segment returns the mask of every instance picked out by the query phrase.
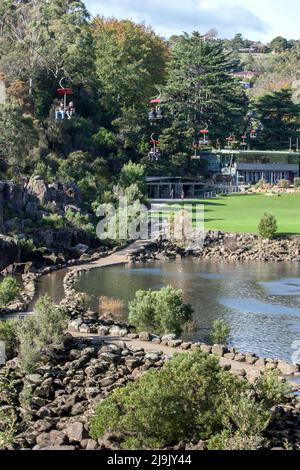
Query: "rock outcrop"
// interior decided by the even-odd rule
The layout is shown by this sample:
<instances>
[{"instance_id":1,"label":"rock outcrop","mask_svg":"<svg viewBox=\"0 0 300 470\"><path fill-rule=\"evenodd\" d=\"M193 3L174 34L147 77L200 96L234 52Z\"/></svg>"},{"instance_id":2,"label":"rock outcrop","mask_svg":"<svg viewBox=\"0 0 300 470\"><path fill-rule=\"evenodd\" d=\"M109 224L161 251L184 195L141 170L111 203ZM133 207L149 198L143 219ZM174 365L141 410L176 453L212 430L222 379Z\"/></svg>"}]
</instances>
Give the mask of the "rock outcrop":
<instances>
[{"instance_id":1,"label":"rock outcrop","mask_svg":"<svg viewBox=\"0 0 300 470\"><path fill-rule=\"evenodd\" d=\"M15 262L17 260L19 251L17 246L15 242L10 238L4 236L0 234L0 271L1 271L11 264Z\"/></svg>"}]
</instances>

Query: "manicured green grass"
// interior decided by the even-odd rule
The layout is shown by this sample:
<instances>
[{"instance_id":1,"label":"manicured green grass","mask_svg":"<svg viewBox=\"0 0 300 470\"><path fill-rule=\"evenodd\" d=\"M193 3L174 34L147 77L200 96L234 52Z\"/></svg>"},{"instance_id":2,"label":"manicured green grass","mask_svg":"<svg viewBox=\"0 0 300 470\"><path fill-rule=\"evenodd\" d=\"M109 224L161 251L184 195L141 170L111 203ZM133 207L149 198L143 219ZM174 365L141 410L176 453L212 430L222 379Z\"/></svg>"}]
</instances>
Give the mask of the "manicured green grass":
<instances>
[{"instance_id":1,"label":"manicured green grass","mask_svg":"<svg viewBox=\"0 0 300 470\"><path fill-rule=\"evenodd\" d=\"M240 232L257 233L260 220L264 213L267 212L274 214L277 220L279 234L300 234L300 195L284 194L280 196L268 196L261 194L259 195L236 195L205 200L199 200L198 202L203 204L205 208L205 229L217 229L232 232Z\"/></svg>"}]
</instances>

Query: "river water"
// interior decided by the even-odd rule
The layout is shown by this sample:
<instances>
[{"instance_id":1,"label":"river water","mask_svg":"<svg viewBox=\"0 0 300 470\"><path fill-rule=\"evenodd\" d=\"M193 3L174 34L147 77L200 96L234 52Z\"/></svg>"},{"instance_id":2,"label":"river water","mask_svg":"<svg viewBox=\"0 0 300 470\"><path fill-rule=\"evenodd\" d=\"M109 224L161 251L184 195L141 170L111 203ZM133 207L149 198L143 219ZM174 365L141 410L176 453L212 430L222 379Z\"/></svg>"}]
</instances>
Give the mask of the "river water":
<instances>
[{"instance_id":1,"label":"river water","mask_svg":"<svg viewBox=\"0 0 300 470\"><path fill-rule=\"evenodd\" d=\"M143 264L99 268L83 275L75 288L90 295L90 304L94 309L98 309L98 300L100 296L116 297L126 301L133 299L138 289L156 289L169 285L183 290L184 300L193 306L198 327L192 334L185 335L185 339L198 340L205 340L214 320L222 317L231 327L231 344L241 351L255 353L262 357L274 357L292 361L292 353L295 352L296 341L300 341L300 265L291 263L235 263L206 261L195 259L185 259L181 261L154 262Z\"/></svg>"},{"instance_id":2,"label":"river water","mask_svg":"<svg viewBox=\"0 0 300 470\"><path fill-rule=\"evenodd\" d=\"M231 326L230 344L244 352L252 352L262 357L280 358L292 362L292 355L295 351L297 340L300 348L300 264L292 263L236 263L207 261L191 258L187 259L143 264L106 267L92 270L83 274L76 286L76 290L89 293L89 302L92 308L97 310L100 296L116 297L126 302L134 298L136 290L152 289L156 290L168 285L183 289L184 301L192 305L198 326L197 330L190 334L185 334L184 339L196 341L205 341L215 319L222 318ZM63 297L62 281L66 271L59 271L41 278L37 292L38 297L47 293L58 303ZM125 309L123 318L127 319L127 309ZM300 361L300 352L296 360Z\"/></svg>"}]
</instances>

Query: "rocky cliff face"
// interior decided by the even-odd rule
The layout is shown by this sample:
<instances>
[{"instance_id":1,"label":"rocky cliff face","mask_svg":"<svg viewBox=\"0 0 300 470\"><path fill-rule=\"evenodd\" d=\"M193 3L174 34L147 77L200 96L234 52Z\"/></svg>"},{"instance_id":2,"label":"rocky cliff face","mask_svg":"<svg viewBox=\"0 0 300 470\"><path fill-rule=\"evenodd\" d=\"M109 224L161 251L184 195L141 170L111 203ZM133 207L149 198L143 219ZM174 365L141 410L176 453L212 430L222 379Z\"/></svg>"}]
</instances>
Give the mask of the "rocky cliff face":
<instances>
[{"instance_id":1,"label":"rocky cliff face","mask_svg":"<svg viewBox=\"0 0 300 470\"><path fill-rule=\"evenodd\" d=\"M56 183L48 184L39 176L35 176L21 184L10 181L0 181L0 233L2 237L0 243L0 271L9 265L18 261L18 249L15 243L6 236L16 235L20 238L31 238L37 246L42 246L54 251L64 252L80 244L90 245L92 241L90 235L83 230L70 226L55 230L45 224L43 217L53 213L63 216L69 210L75 213L79 213L82 202L82 194L76 185L71 183Z\"/></svg>"},{"instance_id":2,"label":"rocky cliff face","mask_svg":"<svg viewBox=\"0 0 300 470\"><path fill-rule=\"evenodd\" d=\"M0 271L2 271L6 267L16 261L18 257L18 248L15 242L11 239L0 234Z\"/></svg>"},{"instance_id":3,"label":"rocky cliff face","mask_svg":"<svg viewBox=\"0 0 300 470\"><path fill-rule=\"evenodd\" d=\"M41 220L48 210L54 211L63 215L69 208L78 212L82 202L82 195L76 185L71 183L58 183L48 184L44 182L42 178L38 176L34 176L26 183L19 185L11 181L4 181L0 182L0 232L5 233L11 231L13 227L22 230L33 221Z\"/></svg>"}]
</instances>

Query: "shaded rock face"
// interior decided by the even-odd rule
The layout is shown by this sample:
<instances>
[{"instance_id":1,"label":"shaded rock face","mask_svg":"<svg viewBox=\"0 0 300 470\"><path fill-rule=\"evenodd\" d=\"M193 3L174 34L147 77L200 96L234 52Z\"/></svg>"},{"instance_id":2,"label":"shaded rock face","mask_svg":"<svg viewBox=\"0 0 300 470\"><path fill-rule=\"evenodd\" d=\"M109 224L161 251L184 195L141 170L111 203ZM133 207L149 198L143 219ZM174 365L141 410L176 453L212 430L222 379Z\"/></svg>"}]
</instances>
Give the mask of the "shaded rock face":
<instances>
[{"instance_id":1,"label":"shaded rock face","mask_svg":"<svg viewBox=\"0 0 300 470\"><path fill-rule=\"evenodd\" d=\"M47 185L40 176L33 176L29 181L25 187L25 190L29 196L35 197L42 206L48 203L55 203L58 208L64 209L65 206L70 206L79 207L82 203L82 196L80 191L75 184L69 183L55 183Z\"/></svg>"},{"instance_id":2,"label":"shaded rock face","mask_svg":"<svg viewBox=\"0 0 300 470\"><path fill-rule=\"evenodd\" d=\"M55 230L45 224L43 220L44 216L54 212L62 216L69 210L75 213L80 211L80 207L82 203L82 194L76 185L71 183L58 183L48 184L39 176L34 176L29 181L19 185L11 181L0 181L0 233L7 234L13 233L21 235L25 233L38 245L41 245L51 249L56 249L60 250L69 249L75 251L69 256L79 257L82 253L76 247L86 247L85 252L94 242L90 235L83 230L77 229L72 227ZM9 255L10 264L17 260L13 256ZM4 258L1 269L8 265ZM0 256L5 254L0 246Z\"/></svg>"},{"instance_id":3,"label":"shaded rock face","mask_svg":"<svg viewBox=\"0 0 300 470\"><path fill-rule=\"evenodd\" d=\"M18 248L15 242L11 239L2 235L0 235L0 271L1 271L11 264L17 261L18 257Z\"/></svg>"}]
</instances>

